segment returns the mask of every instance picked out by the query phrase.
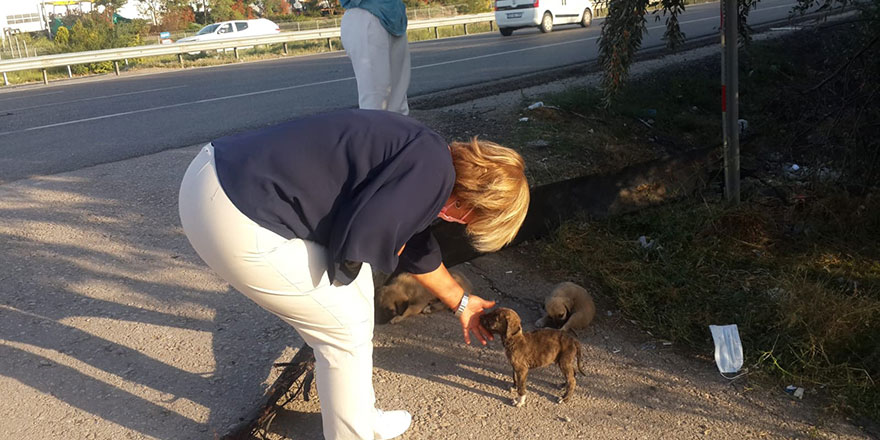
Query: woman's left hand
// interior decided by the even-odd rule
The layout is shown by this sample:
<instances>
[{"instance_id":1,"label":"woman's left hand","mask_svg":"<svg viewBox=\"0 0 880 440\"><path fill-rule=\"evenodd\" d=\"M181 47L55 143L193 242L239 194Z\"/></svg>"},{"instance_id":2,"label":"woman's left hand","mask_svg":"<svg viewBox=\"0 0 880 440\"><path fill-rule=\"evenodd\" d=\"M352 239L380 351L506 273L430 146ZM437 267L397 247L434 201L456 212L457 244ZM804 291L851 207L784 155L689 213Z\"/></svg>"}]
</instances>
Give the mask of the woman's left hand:
<instances>
[{"instance_id":1,"label":"woman's left hand","mask_svg":"<svg viewBox=\"0 0 880 440\"><path fill-rule=\"evenodd\" d=\"M491 308L495 306L495 301L487 301L475 295L470 295L469 300L465 309L459 317L462 325L464 335L464 339L467 344L471 344L470 333L473 332L476 337L483 345L487 345L487 340L493 340L492 334L481 325L479 318L483 314L485 309Z\"/></svg>"}]
</instances>

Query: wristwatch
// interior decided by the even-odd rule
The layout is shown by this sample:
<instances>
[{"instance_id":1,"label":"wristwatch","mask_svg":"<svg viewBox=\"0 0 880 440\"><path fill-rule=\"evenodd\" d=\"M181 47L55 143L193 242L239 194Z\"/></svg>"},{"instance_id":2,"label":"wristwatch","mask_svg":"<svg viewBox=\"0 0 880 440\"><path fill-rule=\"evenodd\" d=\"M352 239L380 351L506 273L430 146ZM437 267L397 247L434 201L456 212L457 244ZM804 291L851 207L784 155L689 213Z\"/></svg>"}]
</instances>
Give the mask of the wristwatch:
<instances>
[{"instance_id":1,"label":"wristwatch","mask_svg":"<svg viewBox=\"0 0 880 440\"><path fill-rule=\"evenodd\" d=\"M469 295L465 292L455 313L455 316L460 316L466 308L469 299Z\"/></svg>"}]
</instances>

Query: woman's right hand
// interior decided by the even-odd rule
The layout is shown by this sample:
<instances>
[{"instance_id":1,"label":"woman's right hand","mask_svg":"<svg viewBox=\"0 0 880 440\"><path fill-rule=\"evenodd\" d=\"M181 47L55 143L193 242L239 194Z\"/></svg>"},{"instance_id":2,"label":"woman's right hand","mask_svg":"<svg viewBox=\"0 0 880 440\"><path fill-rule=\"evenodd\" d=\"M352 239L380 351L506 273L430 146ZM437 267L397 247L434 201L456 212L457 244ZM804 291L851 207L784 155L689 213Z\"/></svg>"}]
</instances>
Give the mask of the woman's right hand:
<instances>
[{"instance_id":1,"label":"woman's right hand","mask_svg":"<svg viewBox=\"0 0 880 440\"><path fill-rule=\"evenodd\" d=\"M469 295L469 299L466 308L459 317L461 322L464 335L464 339L467 344L471 344L470 333L473 332L476 337L483 345L487 345L487 340L490 341L494 339L491 333L480 324L480 317L486 309L489 309L495 306L495 301L487 301L476 295Z\"/></svg>"}]
</instances>

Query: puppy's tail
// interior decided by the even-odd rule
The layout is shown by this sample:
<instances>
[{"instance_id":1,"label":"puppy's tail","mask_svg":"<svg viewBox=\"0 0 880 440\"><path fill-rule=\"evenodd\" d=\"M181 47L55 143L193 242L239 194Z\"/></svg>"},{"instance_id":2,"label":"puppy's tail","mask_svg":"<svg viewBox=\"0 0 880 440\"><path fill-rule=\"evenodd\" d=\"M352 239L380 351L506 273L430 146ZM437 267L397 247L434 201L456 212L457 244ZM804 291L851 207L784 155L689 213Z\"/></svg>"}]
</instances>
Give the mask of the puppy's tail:
<instances>
[{"instance_id":1,"label":"puppy's tail","mask_svg":"<svg viewBox=\"0 0 880 440\"><path fill-rule=\"evenodd\" d=\"M586 374L584 371L582 363L582 343L579 342L581 341L577 341L577 368L581 375L586 376Z\"/></svg>"}]
</instances>

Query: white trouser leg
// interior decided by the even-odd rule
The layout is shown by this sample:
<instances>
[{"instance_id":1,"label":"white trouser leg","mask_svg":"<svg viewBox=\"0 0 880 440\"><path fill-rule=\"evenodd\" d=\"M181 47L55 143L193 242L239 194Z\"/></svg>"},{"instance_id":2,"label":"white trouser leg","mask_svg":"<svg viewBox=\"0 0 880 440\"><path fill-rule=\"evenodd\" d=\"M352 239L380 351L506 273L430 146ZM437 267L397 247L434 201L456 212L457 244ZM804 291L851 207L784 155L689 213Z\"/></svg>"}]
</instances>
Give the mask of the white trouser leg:
<instances>
[{"instance_id":1,"label":"white trouser leg","mask_svg":"<svg viewBox=\"0 0 880 440\"><path fill-rule=\"evenodd\" d=\"M356 280L346 287L329 283L326 272L325 249L318 244L298 239L288 240L257 225L235 208L220 186L214 166L213 149L209 144L195 158L188 169L181 185L179 204L181 223L190 242L199 255L210 267L235 288L264 308L291 324L315 352L317 385L320 398L325 439L373 439L375 413L372 380L373 292L371 268L365 263Z\"/></svg>"},{"instance_id":2,"label":"white trouser leg","mask_svg":"<svg viewBox=\"0 0 880 440\"><path fill-rule=\"evenodd\" d=\"M360 108L387 110L405 114L409 112L406 95L410 80L410 61L406 36L394 37L386 31L377 17L362 8L354 8L346 11L343 17L341 27L341 38L347 54L351 60L357 82Z\"/></svg>"},{"instance_id":3,"label":"white trouser leg","mask_svg":"<svg viewBox=\"0 0 880 440\"><path fill-rule=\"evenodd\" d=\"M411 69L411 65L410 54L408 48L407 35L397 37L389 35L390 41L391 88L388 109L405 115L409 115L409 110L407 98L408 87L410 83Z\"/></svg>"}]
</instances>

